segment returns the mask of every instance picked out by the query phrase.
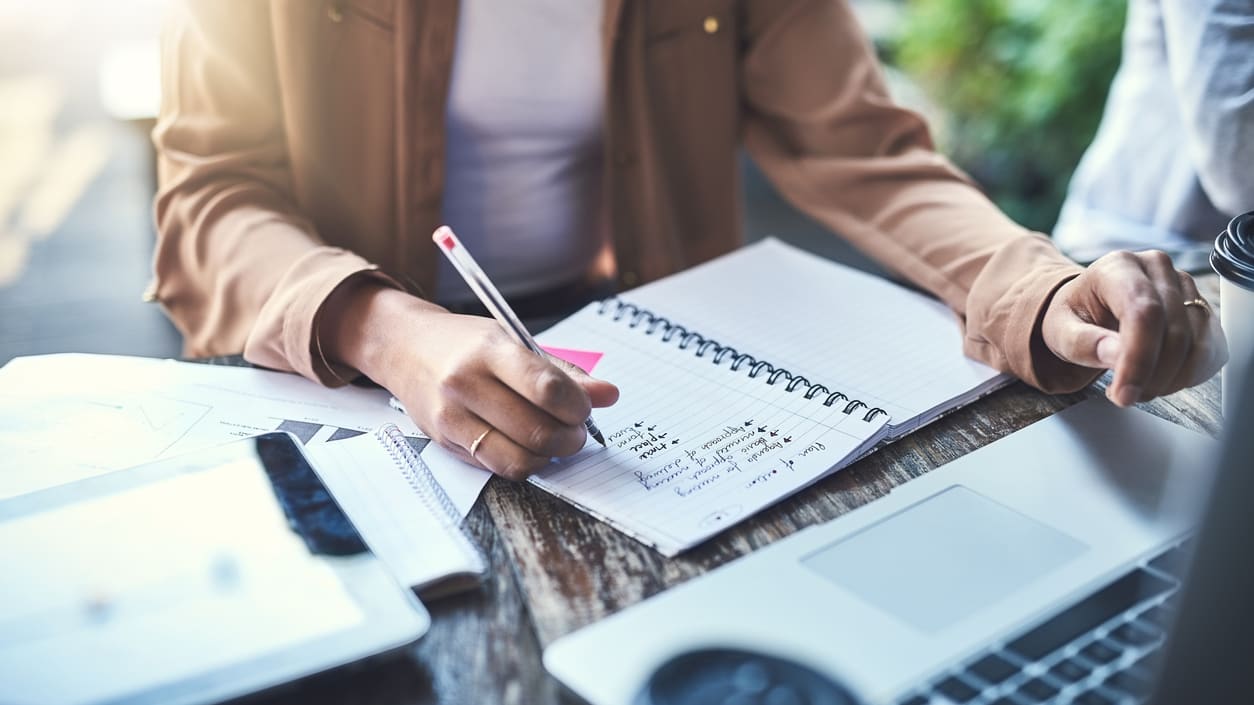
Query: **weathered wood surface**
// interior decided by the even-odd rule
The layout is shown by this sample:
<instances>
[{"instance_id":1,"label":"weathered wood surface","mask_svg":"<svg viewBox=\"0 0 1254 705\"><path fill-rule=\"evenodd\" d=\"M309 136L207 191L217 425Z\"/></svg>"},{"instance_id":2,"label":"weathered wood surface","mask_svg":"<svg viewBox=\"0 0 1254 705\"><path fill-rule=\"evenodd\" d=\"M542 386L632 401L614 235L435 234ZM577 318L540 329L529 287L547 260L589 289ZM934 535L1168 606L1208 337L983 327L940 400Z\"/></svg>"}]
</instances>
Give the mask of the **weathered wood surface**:
<instances>
[{"instance_id":1,"label":"weathered wood surface","mask_svg":"<svg viewBox=\"0 0 1254 705\"><path fill-rule=\"evenodd\" d=\"M906 437L676 558L668 559L530 485L492 480L467 522L490 559L490 577L481 590L430 604L434 620L431 632L399 658L313 678L270 696L267 701L286 703L515 703L531 705L580 702L545 673L540 660L543 647L559 637L815 523L831 520L888 493L892 488L1074 404L1102 394L1109 376L1077 394L1050 396L1015 383ZM1141 405L1143 409L1194 430L1216 436L1220 428L1219 377L1201 386ZM1212 277L1201 280L1202 292L1215 302L1218 289Z\"/></svg>"}]
</instances>

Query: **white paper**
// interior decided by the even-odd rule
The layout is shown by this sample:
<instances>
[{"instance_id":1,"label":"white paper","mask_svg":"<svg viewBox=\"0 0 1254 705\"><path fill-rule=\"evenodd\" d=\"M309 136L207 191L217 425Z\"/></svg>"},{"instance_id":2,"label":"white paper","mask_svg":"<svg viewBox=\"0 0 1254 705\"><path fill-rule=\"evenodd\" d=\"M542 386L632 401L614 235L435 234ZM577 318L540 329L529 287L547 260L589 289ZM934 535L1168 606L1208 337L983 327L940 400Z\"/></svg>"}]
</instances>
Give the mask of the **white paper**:
<instances>
[{"instance_id":1,"label":"white paper","mask_svg":"<svg viewBox=\"0 0 1254 705\"><path fill-rule=\"evenodd\" d=\"M328 389L295 375L248 368L203 365L166 360L102 355L64 354L15 359L0 370L0 498L17 495L266 432L281 430L293 432L305 445L333 443L393 422L409 435L419 433L410 419L387 406L387 392L353 387Z\"/></svg>"},{"instance_id":2,"label":"white paper","mask_svg":"<svg viewBox=\"0 0 1254 705\"><path fill-rule=\"evenodd\" d=\"M608 450L589 444L580 454L538 474L532 482L668 554L687 548L853 461L884 438L903 433L1005 381L997 371L963 356L960 330L952 313L933 300L770 239L622 295L622 302L586 308L540 335L541 343L603 354L593 373L620 386L619 404L593 413L609 442Z\"/></svg>"},{"instance_id":3,"label":"white paper","mask_svg":"<svg viewBox=\"0 0 1254 705\"><path fill-rule=\"evenodd\" d=\"M1009 378L963 354L962 332L954 313L941 303L880 278L832 262L769 237L730 254L623 294L624 299L724 343L885 411L894 425L904 423Z\"/></svg>"},{"instance_id":4,"label":"white paper","mask_svg":"<svg viewBox=\"0 0 1254 705\"><path fill-rule=\"evenodd\" d=\"M470 509L455 505L461 515L452 519L418 487L413 486L378 435L371 433L340 442L319 445L308 449L320 476L371 548L398 581L419 589L440 579L456 574L479 574L485 568L477 553L460 534L459 522ZM473 477L477 482L450 481L451 486L463 487L461 502L473 505L478 489L471 495L470 486L481 489L490 473L463 465L455 468L457 478Z\"/></svg>"},{"instance_id":5,"label":"white paper","mask_svg":"<svg viewBox=\"0 0 1254 705\"><path fill-rule=\"evenodd\" d=\"M422 450L421 457L454 506L464 518L468 515L487 482L492 477L492 473L464 462L432 441Z\"/></svg>"},{"instance_id":6,"label":"white paper","mask_svg":"<svg viewBox=\"0 0 1254 705\"><path fill-rule=\"evenodd\" d=\"M534 484L569 501L667 555L674 555L816 481L875 438L887 420L882 414L868 420L864 411L845 414L844 405L827 406L794 390L730 371L728 361L720 365L660 340L645 327L616 323L590 306L543 334L544 343L603 352L594 373L619 385L621 396L616 406L594 410L594 418L607 439L608 449L590 441L578 455L555 463L532 479Z\"/></svg>"}]
</instances>

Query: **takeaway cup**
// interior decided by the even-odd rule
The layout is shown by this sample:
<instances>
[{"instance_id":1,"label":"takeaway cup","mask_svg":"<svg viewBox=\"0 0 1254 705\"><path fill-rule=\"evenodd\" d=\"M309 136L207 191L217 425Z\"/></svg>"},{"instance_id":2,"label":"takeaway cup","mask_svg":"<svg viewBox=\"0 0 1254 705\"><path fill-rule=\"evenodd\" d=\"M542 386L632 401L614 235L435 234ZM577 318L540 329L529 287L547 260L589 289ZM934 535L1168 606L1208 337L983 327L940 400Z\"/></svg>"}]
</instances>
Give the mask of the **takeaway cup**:
<instances>
[{"instance_id":1,"label":"takeaway cup","mask_svg":"<svg viewBox=\"0 0 1254 705\"><path fill-rule=\"evenodd\" d=\"M1224 418L1232 418L1235 411L1240 380L1234 378L1243 370L1242 362L1249 360L1254 352L1254 210L1234 218L1225 231L1217 237L1210 259L1212 267L1220 277L1220 308L1221 324L1228 342L1230 363L1222 370L1222 384Z\"/></svg>"}]
</instances>

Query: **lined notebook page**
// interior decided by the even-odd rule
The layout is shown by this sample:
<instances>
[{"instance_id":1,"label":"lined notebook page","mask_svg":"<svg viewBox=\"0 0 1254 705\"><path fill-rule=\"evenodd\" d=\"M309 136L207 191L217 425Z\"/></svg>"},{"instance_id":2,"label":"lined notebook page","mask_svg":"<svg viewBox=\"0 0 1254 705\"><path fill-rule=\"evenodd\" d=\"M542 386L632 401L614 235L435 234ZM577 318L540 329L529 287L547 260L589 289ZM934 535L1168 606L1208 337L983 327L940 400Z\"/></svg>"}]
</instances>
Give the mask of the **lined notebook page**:
<instances>
[{"instance_id":1,"label":"lined notebook page","mask_svg":"<svg viewBox=\"0 0 1254 705\"><path fill-rule=\"evenodd\" d=\"M623 294L623 299L658 313L710 337L889 412L895 425L1005 380L997 371L963 356L960 329L953 313L941 303L881 279L831 262L770 238L705 264Z\"/></svg>"},{"instance_id":2,"label":"lined notebook page","mask_svg":"<svg viewBox=\"0 0 1254 705\"><path fill-rule=\"evenodd\" d=\"M307 448L318 474L374 552L398 581L417 590L426 599L473 586L485 568L482 556L460 529L460 517L447 498L421 466L421 458L406 445L396 426L386 426L373 433Z\"/></svg>"},{"instance_id":3,"label":"lined notebook page","mask_svg":"<svg viewBox=\"0 0 1254 705\"><path fill-rule=\"evenodd\" d=\"M605 449L591 441L580 454L559 462L532 479L535 484L571 502L670 556L812 483L873 440L887 419L882 413L866 421L866 407L846 413L846 405L825 406L820 399L806 399L802 391L788 392L783 384L769 385L764 378L749 379L745 368L732 372L728 358L716 365L711 351L697 358L694 345L681 350L677 341L662 342L662 333L599 313L595 303L539 336L546 345L603 352L594 373L619 385L621 400L614 406L593 413L610 446Z\"/></svg>"}]
</instances>

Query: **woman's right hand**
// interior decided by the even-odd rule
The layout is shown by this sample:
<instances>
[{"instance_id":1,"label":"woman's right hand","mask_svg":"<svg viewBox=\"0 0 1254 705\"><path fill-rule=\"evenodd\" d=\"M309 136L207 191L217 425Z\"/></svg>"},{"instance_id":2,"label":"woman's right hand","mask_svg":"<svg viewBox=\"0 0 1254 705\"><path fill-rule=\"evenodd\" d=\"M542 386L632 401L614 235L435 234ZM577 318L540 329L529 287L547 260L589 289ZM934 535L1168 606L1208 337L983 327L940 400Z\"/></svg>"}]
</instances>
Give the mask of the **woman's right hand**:
<instances>
[{"instance_id":1,"label":"woman's right hand","mask_svg":"<svg viewBox=\"0 0 1254 705\"><path fill-rule=\"evenodd\" d=\"M322 313L323 350L330 358L359 370L402 400L416 424L436 442L468 462L513 480L522 480L549 463L551 458L572 455L585 446L586 432L584 422L593 407L609 406L619 398L615 385L591 377L573 365L557 359L539 357L511 339L494 319L453 314L431 303L368 280L362 283L348 283L332 297ZM469 450L486 430L472 457Z\"/></svg>"}]
</instances>

